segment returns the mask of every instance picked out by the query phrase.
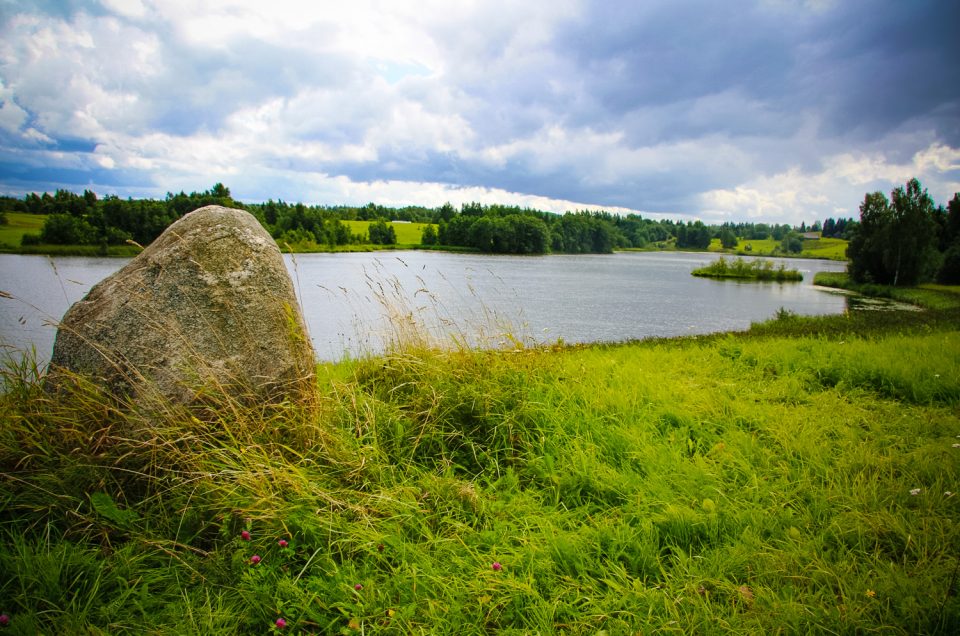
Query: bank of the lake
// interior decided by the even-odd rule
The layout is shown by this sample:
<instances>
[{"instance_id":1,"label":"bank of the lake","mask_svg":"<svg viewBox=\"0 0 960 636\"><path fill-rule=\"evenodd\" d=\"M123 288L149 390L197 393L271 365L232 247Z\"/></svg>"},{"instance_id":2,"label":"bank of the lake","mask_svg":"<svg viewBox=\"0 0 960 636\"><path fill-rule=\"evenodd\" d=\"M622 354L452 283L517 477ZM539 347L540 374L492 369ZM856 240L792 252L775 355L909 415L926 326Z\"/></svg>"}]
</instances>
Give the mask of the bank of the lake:
<instances>
[{"instance_id":1,"label":"bank of the lake","mask_svg":"<svg viewBox=\"0 0 960 636\"><path fill-rule=\"evenodd\" d=\"M575 348L431 351L415 348L416 333L398 326L396 351L382 357L320 365L315 403L268 409L225 402L193 419L177 412L149 423L149 435L130 435L145 423L86 392L77 402L48 399L28 377L0 399L0 476L5 494L0 500L0 611L9 615L11 633L267 633L281 620L290 633L635 633L956 633L960 628L956 548L960 535L960 332L956 309L935 309L868 320L852 315L801 317L789 313L742 334Z\"/></svg>"}]
</instances>

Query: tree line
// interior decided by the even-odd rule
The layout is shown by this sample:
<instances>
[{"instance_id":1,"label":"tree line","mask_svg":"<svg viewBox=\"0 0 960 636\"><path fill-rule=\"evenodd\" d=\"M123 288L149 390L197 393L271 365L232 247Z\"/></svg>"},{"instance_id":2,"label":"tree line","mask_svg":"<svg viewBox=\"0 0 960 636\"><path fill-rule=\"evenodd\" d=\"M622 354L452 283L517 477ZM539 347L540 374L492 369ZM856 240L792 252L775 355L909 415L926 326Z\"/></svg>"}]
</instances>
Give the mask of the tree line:
<instances>
[{"instance_id":1,"label":"tree line","mask_svg":"<svg viewBox=\"0 0 960 636\"><path fill-rule=\"evenodd\" d=\"M204 205L216 204L244 209L254 214L279 243L338 246L371 243L385 245L396 244L396 234L390 220L426 223L421 240L422 245L461 247L496 253L521 254L568 253L609 253L616 249L673 246L683 249L705 249L717 237L726 248L735 248L740 240L780 240L783 253L798 252L802 249L801 232L822 231L824 236L846 237L858 225L851 219L828 219L821 225L819 221L810 227L755 223L726 223L716 227L696 221L653 220L636 214L618 215L603 211L581 211L558 214L514 206L465 203L458 209L448 203L436 208L417 206L390 208L371 203L363 206L310 206L270 200L262 203L246 204L233 200L229 188L218 182L209 191L169 194L162 200L121 198L114 196L99 197L89 189L80 194L58 189L54 194L28 194L22 199L0 196L0 210L48 215L40 234L24 236L24 244L116 245L131 241L145 246L155 239L167 226L185 214ZM344 221L370 221L366 233L355 234Z\"/></svg>"},{"instance_id":2,"label":"tree line","mask_svg":"<svg viewBox=\"0 0 960 636\"><path fill-rule=\"evenodd\" d=\"M946 206L936 204L915 177L892 191L889 199L881 192L867 193L860 207L860 221L848 247L849 274L856 282L895 285L913 285L934 280L947 284L960 284L960 193L956 193Z\"/></svg>"}]
</instances>

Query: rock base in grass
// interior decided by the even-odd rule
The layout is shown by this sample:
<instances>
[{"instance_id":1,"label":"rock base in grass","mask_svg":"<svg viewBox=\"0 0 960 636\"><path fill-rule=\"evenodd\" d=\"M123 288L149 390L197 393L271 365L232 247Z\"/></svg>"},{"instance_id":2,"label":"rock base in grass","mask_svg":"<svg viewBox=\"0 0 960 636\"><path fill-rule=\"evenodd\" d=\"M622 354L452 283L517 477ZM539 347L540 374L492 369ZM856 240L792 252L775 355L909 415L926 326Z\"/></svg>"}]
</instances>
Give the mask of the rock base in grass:
<instances>
[{"instance_id":1,"label":"rock base in grass","mask_svg":"<svg viewBox=\"0 0 960 636\"><path fill-rule=\"evenodd\" d=\"M291 281L276 243L253 216L245 211L209 205L183 216L126 266L91 289L87 296L69 309L59 326L47 381L50 391L62 389L75 378L89 379L117 397L139 400L156 397L174 404L191 404L213 394L244 400L275 401L300 398L311 387L315 360Z\"/></svg>"}]
</instances>

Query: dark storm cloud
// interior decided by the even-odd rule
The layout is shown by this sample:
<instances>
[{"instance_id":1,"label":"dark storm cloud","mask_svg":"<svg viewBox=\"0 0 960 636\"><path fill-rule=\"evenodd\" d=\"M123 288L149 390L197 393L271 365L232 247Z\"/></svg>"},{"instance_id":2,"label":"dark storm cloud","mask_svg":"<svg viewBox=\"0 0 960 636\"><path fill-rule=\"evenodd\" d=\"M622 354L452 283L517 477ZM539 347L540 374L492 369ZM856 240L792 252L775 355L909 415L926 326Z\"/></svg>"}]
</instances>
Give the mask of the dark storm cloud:
<instances>
[{"instance_id":1,"label":"dark storm cloud","mask_svg":"<svg viewBox=\"0 0 960 636\"><path fill-rule=\"evenodd\" d=\"M951 32L960 21L960 4L940 2L882 3L870 2L841 2L821 10L811 10L797 3L703 2L646 4L640 9L608 3L594 5L584 20L571 23L556 39L567 44L568 57L578 68L574 76L586 80L584 92L593 97L594 110L581 113L586 121L604 112L616 117L640 110L677 105L679 112L667 118L659 129L640 128L639 143L699 134L703 128L736 135L747 134L751 113L719 112L713 121L685 122L691 100L731 91L764 105L768 112L781 115L784 136L795 128L799 111L817 112L829 133L871 135L925 117L945 132L956 131L956 107L936 112L943 103L956 103L960 94L960 43Z\"/></svg>"}]
</instances>

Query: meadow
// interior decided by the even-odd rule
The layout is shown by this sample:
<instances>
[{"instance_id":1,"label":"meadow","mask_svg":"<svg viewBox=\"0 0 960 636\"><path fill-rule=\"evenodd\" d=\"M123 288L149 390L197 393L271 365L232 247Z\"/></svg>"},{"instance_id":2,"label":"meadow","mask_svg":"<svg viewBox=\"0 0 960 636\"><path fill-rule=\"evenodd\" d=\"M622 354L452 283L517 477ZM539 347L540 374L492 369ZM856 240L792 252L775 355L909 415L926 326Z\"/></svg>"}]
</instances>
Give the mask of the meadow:
<instances>
[{"instance_id":1,"label":"meadow","mask_svg":"<svg viewBox=\"0 0 960 636\"><path fill-rule=\"evenodd\" d=\"M396 233L398 246L406 247L419 246L423 228L430 224L424 223L406 223L388 222L388 226L392 226ZM352 221L349 220L341 222L347 225L352 233L361 235L366 234L370 222L366 221Z\"/></svg>"},{"instance_id":2,"label":"meadow","mask_svg":"<svg viewBox=\"0 0 960 636\"><path fill-rule=\"evenodd\" d=\"M803 240L803 250L798 254L790 254L791 257L816 258L834 260L846 260L846 251L848 240L834 238L823 238L814 240ZM713 239L708 250L712 251L733 253L743 256L787 256L780 251L781 242L773 239L755 240L740 239L736 248L725 250L721 245L719 239Z\"/></svg>"},{"instance_id":3,"label":"meadow","mask_svg":"<svg viewBox=\"0 0 960 636\"><path fill-rule=\"evenodd\" d=\"M10 212L6 212L7 224L0 224L0 250L5 251L18 250L21 246L21 240L23 235L29 233L38 235L47 216Z\"/></svg>"},{"instance_id":4,"label":"meadow","mask_svg":"<svg viewBox=\"0 0 960 636\"><path fill-rule=\"evenodd\" d=\"M316 396L302 404L250 405L213 395L198 409L142 409L116 402L87 387L64 400L43 393L32 364L8 365L0 408L0 612L8 617L7 633L214 634L257 633L377 634L874 633L957 633L960 629L958 589L960 490L960 335L957 305L871 317L800 318L786 312L741 334L580 347L527 348L506 336L503 350L475 351L432 342L414 325L404 324L387 355L318 366Z\"/></svg>"}]
</instances>

